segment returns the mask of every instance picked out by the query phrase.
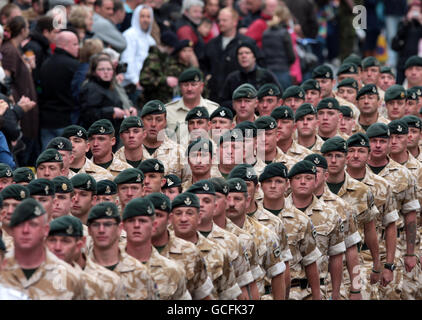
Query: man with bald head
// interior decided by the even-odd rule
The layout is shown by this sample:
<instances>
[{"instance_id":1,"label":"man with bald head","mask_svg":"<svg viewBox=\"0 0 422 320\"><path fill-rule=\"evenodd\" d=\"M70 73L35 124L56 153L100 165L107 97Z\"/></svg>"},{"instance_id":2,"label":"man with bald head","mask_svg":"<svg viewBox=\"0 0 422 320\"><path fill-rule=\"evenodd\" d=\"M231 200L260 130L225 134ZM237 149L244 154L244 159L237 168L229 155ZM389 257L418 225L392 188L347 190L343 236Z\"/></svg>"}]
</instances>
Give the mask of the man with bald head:
<instances>
[{"instance_id":1,"label":"man with bald head","mask_svg":"<svg viewBox=\"0 0 422 320\"><path fill-rule=\"evenodd\" d=\"M40 70L40 77L42 92L40 96L40 118L41 136L42 150L44 150L50 140L57 136L61 135L64 128L69 125L78 123L78 115L75 110L75 103L72 96L71 87L71 82L74 74L79 64L77 59L79 50L79 42L76 34L69 31L62 31L56 35L56 48L53 55L45 61Z\"/></svg>"}]
</instances>

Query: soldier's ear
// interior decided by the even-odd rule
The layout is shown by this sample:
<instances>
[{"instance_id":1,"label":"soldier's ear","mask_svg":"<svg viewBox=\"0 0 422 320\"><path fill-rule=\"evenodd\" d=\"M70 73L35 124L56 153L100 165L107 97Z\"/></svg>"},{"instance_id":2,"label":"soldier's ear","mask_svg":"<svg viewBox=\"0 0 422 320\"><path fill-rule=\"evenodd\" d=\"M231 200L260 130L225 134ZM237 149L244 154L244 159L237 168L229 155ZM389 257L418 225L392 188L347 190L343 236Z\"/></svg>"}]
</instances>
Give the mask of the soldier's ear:
<instances>
[{"instance_id":1,"label":"soldier's ear","mask_svg":"<svg viewBox=\"0 0 422 320\"><path fill-rule=\"evenodd\" d=\"M116 142L116 138L113 136L111 139L111 145L114 146Z\"/></svg>"}]
</instances>

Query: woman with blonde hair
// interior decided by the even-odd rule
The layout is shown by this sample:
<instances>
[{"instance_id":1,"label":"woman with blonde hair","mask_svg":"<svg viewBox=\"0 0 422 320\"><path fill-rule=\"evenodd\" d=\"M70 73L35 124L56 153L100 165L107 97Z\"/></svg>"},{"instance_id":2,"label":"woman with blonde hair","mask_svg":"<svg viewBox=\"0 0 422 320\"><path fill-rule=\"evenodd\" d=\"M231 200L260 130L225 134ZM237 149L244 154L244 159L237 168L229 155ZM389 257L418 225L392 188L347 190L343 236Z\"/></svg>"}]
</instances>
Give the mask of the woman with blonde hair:
<instances>
[{"instance_id":1,"label":"woman with blonde hair","mask_svg":"<svg viewBox=\"0 0 422 320\"><path fill-rule=\"evenodd\" d=\"M69 17L69 22L72 27L76 30L81 43L82 44L84 40L91 38L93 35L92 31L93 19L93 10L91 7L80 5L82 6L72 6L72 8Z\"/></svg>"}]
</instances>

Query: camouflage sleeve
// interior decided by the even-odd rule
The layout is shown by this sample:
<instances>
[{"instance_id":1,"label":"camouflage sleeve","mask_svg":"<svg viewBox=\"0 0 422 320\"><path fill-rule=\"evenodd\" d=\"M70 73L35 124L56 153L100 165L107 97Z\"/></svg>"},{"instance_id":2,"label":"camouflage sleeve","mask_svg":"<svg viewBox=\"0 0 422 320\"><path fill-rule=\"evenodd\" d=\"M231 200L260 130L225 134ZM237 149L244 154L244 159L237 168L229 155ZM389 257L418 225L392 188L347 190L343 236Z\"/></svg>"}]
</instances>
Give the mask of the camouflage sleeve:
<instances>
[{"instance_id":1,"label":"camouflage sleeve","mask_svg":"<svg viewBox=\"0 0 422 320\"><path fill-rule=\"evenodd\" d=\"M177 274L179 275L177 283L177 288L173 295L172 296L172 300L192 300L192 298L188 290L187 290L185 273L183 269L181 267L177 266L176 265Z\"/></svg>"},{"instance_id":2,"label":"camouflage sleeve","mask_svg":"<svg viewBox=\"0 0 422 320\"><path fill-rule=\"evenodd\" d=\"M344 239L344 224L339 215L335 220L336 220L335 226L329 236L329 240L328 255L331 256L340 254L345 252L346 250Z\"/></svg>"},{"instance_id":3,"label":"camouflage sleeve","mask_svg":"<svg viewBox=\"0 0 422 320\"><path fill-rule=\"evenodd\" d=\"M281 252L281 256L283 261L289 261L293 259L292 252L291 254L290 248L288 244L288 238L285 227L283 223L280 224L279 240Z\"/></svg>"},{"instance_id":4,"label":"camouflage sleeve","mask_svg":"<svg viewBox=\"0 0 422 320\"><path fill-rule=\"evenodd\" d=\"M299 247L302 257L302 265L305 267L317 261L321 254L321 253L317 246L316 241L316 231L310 219L309 219L306 226L304 238L300 242Z\"/></svg>"},{"instance_id":5,"label":"camouflage sleeve","mask_svg":"<svg viewBox=\"0 0 422 320\"><path fill-rule=\"evenodd\" d=\"M279 243L276 236L272 231L268 230L268 232L266 235L266 242L264 242L265 248L265 255L263 263L263 267L266 272L266 276L269 278L272 278L284 272L286 268L285 264L281 258L281 251ZM259 249L259 251L262 250L262 245Z\"/></svg>"},{"instance_id":6,"label":"camouflage sleeve","mask_svg":"<svg viewBox=\"0 0 422 320\"><path fill-rule=\"evenodd\" d=\"M255 279L253 280L258 280L262 278L265 274L265 273L261 266L259 262L259 256L257 247L254 241L250 241L250 245L249 249L246 253L248 256L249 261L253 278Z\"/></svg>"},{"instance_id":7,"label":"camouflage sleeve","mask_svg":"<svg viewBox=\"0 0 422 320\"><path fill-rule=\"evenodd\" d=\"M114 292L113 297L112 299L119 300L127 300L127 296L125 288L123 283L120 278L119 280L116 284Z\"/></svg>"},{"instance_id":8,"label":"camouflage sleeve","mask_svg":"<svg viewBox=\"0 0 422 320\"><path fill-rule=\"evenodd\" d=\"M219 285L220 289L219 296L220 300L233 300L237 298L242 292L239 286L236 281L236 279L233 267L229 260L228 256L224 249L221 250L224 250L223 255L223 273L219 280Z\"/></svg>"},{"instance_id":9,"label":"camouflage sleeve","mask_svg":"<svg viewBox=\"0 0 422 320\"><path fill-rule=\"evenodd\" d=\"M418 200L417 199L416 178L409 174L408 181L408 187L405 191L404 195L404 199L402 207L402 214L406 214L413 211L419 211L420 209L420 205Z\"/></svg>"},{"instance_id":10,"label":"camouflage sleeve","mask_svg":"<svg viewBox=\"0 0 422 320\"><path fill-rule=\"evenodd\" d=\"M366 208L363 212L358 212L356 217L358 222L358 225L362 226L377 218L379 212L374 203L374 197L372 192L368 189L366 196ZM362 199L362 201L365 201L365 199Z\"/></svg>"},{"instance_id":11,"label":"camouflage sleeve","mask_svg":"<svg viewBox=\"0 0 422 320\"><path fill-rule=\"evenodd\" d=\"M149 54L144 63L140 75L139 83L144 87L157 87L161 85L165 85L167 76L163 69L163 63L155 52Z\"/></svg>"},{"instance_id":12,"label":"camouflage sleeve","mask_svg":"<svg viewBox=\"0 0 422 320\"><path fill-rule=\"evenodd\" d=\"M187 285L193 299L196 300L200 300L210 295L214 287L210 278L208 275L206 267L205 262L198 252L193 262L194 264L194 275L192 279L188 280Z\"/></svg>"},{"instance_id":13,"label":"camouflage sleeve","mask_svg":"<svg viewBox=\"0 0 422 320\"><path fill-rule=\"evenodd\" d=\"M246 259L245 253L245 249L243 247L240 242L237 242L237 254L236 258L232 261L233 268L235 273L236 280L239 286L242 287L250 283L254 280L251 272L249 263Z\"/></svg>"},{"instance_id":14,"label":"camouflage sleeve","mask_svg":"<svg viewBox=\"0 0 422 320\"><path fill-rule=\"evenodd\" d=\"M357 223L353 214L353 210L350 207L346 202L344 202L345 208L344 208L346 216L346 220L342 222L344 223L345 243L346 248L348 248L362 241L362 239L360 235L358 230Z\"/></svg>"},{"instance_id":15,"label":"camouflage sleeve","mask_svg":"<svg viewBox=\"0 0 422 320\"><path fill-rule=\"evenodd\" d=\"M386 196L386 200L383 206L381 211L382 219L382 224L385 228L386 227L391 223L392 223L398 220L399 218L398 212L396 208L395 198L394 197L390 186L387 186Z\"/></svg>"}]
</instances>

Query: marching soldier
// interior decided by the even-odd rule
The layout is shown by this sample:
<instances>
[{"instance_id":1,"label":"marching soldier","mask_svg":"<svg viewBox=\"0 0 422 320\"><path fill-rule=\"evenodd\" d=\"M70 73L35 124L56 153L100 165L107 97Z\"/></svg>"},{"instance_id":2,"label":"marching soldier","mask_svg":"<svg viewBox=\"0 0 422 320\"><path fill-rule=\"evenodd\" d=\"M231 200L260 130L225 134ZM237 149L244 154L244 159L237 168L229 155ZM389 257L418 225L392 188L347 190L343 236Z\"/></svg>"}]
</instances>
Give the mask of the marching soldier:
<instances>
[{"instance_id":1,"label":"marching soldier","mask_svg":"<svg viewBox=\"0 0 422 320\"><path fill-rule=\"evenodd\" d=\"M232 98L232 107L236 114L233 120L237 124L238 124L244 121L249 121L253 122L257 118L255 114L258 105L257 92L254 86L248 83L244 83L238 87L233 91Z\"/></svg>"},{"instance_id":2,"label":"marching soldier","mask_svg":"<svg viewBox=\"0 0 422 320\"><path fill-rule=\"evenodd\" d=\"M117 206L118 204L117 188L117 184L113 181L105 179L106 180L101 180L97 182L96 203L107 201L116 203Z\"/></svg>"},{"instance_id":3,"label":"marching soldier","mask_svg":"<svg viewBox=\"0 0 422 320\"><path fill-rule=\"evenodd\" d=\"M402 118L405 114L406 106L406 90L400 85L392 85L385 93L385 101L387 113L387 117L390 121Z\"/></svg>"},{"instance_id":4,"label":"marching soldier","mask_svg":"<svg viewBox=\"0 0 422 320\"><path fill-rule=\"evenodd\" d=\"M233 121L234 116L232 110L226 107L218 107L210 116L210 123L211 139L216 143L218 143L221 136L223 134L227 131L233 129L235 125Z\"/></svg>"},{"instance_id":5,"label":"marching soldier","mask_svg":"<svg viewBox=\"0 0 422 320\"><path fill-rule=\"evenodd\" d=\"M351 103L355 104L357 103L357 96L359 89L358 81L352 78L345 78L344 80L340 81L337 85L337 93L336 91L337 96ZM359 114L355 114L355 119L357 119ZM359 110L356 105L356 111L359 112Z\"/></svg>"},{"instance_id":6,"label":"marching soldier","mask_svg":"<svg viewBox=\"0 0 422 320\"><path fill-rule=\"evenodd\" d=\"M353 135L353 129L356 125L356 122L354 118L354 114L352 109L350 107L346 106L340 106L339 109L342 116L339 122L339 131L343 134L349 136Z\"/></svg>"},{"instance_id":7,"label":"marching soldier","mask_svg":"<svg viewBox=\"0 0 422 320\"><path fill-rule=\"evenodd\" d=\"M143 181L143 188L144 196L154 192L161 192L161 187L165 184L166 180L164 177L165 168L163 164L160 160L156 159L149 159L142 161L138 168L144 174Z\"/></svg>"},{"instance_id":8,"label":"marching soldier","mask_svg":"<svg viewBox=\"0 0 422 320\"><path fill-rule=\"evenodd\" d=\"M272 83L266 83L260 87L257 94L258 102L257 110L259 115L262 116L267 115L268 117L275 108L283 104L283 100L281 98L282 94L280 88L276 84Z\"/></svg>"},{"instance_id":9,"label":"marching soldier","mask_svg":"<svg viewBox=\"0 0 422 320\"><path fill-rule=\"evenodd\" d=\"M71 170L70 169L70 165L73 161L72 148L72 144L69 139L62 137L54 137L48 144L46 148L47 149L51 149L49 148L55 149L59 152L62 157L63 162L63 166L62 175L63 176L70 178L76 174Z\"/></svg>"},{"instance_id":10,"label":"marching soldier","mask_svg":"<svg viewBox=\"0 0 422 320\"><path fill-rule=\"evenodd\" d=\"M144 193L143 187L144 175L142 171L138 169L134 168L130 168L123 171L115 178L114 182L117 186L117 193L119 201L120 208L119 209L122 214L128 202L135 198L142 197Z\"/></svg>"},{"instance_id":11,"label":"marching soldier","mask_svg":"<svg viewBox=\"0 0 422 320\"><path fill-rule=\"evenodd\" d=\"M61 216L70 215L72 203L72 198L74 194L73 185L71 181L67 178L63 176L59 176L52 179L55 188L52 213L51 218L53 219L57 218Z\"/></svg>"},{"instance_id":12,"label":"marching soldier","mask_svg":"<svg viewBox=\"0 0 422 320\"><path fill-rule=\"evenodd\" d=\"M314 106L308 103L303 103L297 110L294 117L295 121L295 125L297 128L297 140L298 144L306 148L315 153L319 153L321 148L324 141L317 135L318 121L317 116L317 112Z\"/></svg>"},{"instance_id":13,"label":"marching soldier","mask_svg":"<svg viewBox=\"0 0 422 320\"><path fill-rule=\"evenodd\" d=\"M302 87L294 85L289 87L284 91L284 92L282 96L283 101L284 105L285 105L291 108L294 112L304 103L305 103L305 91Z\"/></svg>"},{"instance_id":14,"label":"marching soldier","mask_svg":"<svg viewBox=\"0 0 422 320\"><path fill-rule=\"evenodd\" d=\"M30 168L26 167L19 167L13 171L13 182L17 184L21 184L21 185L25 186L31 181L36 178L35 177L34 173ZM0 184L2 180L0 177Z\"/></svg>"},{"instance_id":15,"label":"marching soldier","mask_svg":"<svg viewBox=\"0 0 422 320\"><path fill-rule=\"evenodd\" d=\"M313 105L313 106L317 106L319 102L321 99L321 89L318 81L314 79L308 79L301 84L301 88L305 91L305 99L304 103L309 103Z\"/></svg>"},{"instance_id":16,"label":"marching soldier","mask_svg":"<svg viewBox=\"0 0 422 320\"><path fill-rule=\"evenodd\" d=\"M188 143L194 141L199 138L209 139L209 134L208 132L210 128L210 117L207 109L201 106L197 106L189 111L185 118L186 124L187 122L188 130L189 134Z\"/></svg>"},{"instance_id":17,"label":"marching soldier","mask_svg":"<svg viewBox=\"0 0 422 320\"><path fill-rule=\"evenodd\" d=\"M30 182L27 187L30 192L30 196L41 204L42 204L47 214L48 221L52 221L53 207L54 200L55 194L55 186L53 181L42 178L38 178Z\"/></svg>"},{"instance_id":18,"label":"marching soldier","mask_svg":"<svg viewBox=\"0 0 422 320\"><path fill-rule=\"evenodd\" d=\"M177 175L171 174L167 175L163 177L166 179L166 183L161 187L162 193L163 193L172 201L178 194L182 193L182 183L180 179Z\"/></svg>"},{"instance_id":19,"label":"marching soldier","mask_svg":"<svg viewBox=\"0 0 422 320\"><path fill-rule=\"evenodd\" d=\"M55 149L50 148L43 151L38 157L36 161L36 177L38 178L53 179L54 177L64 175L63 168L63 161L62 157L59 152Z\"/></svg>"},{"instance_id":20,"label":"marching soldier","mask_svg":"<svg viewBox=\"0 0 422 320\"><path fill-rule=\"evenodd\" d=\"M120 141L122 141L123 145L115 154L115 157L124 162L128 163L134 168L138 167L143 159L143 142L146 135L143 128L144 127L141 118L136 116L131 116L124 119L121 124L119 129Z\"/></svg>"},{"instance_id":21,"label":"marching soldier","mask_svg":"<svg viewBox=\"0 0 422 320\"><path fill-rule=\"evenodd\" d=\"M74 190L74 194L72 198L71 214L76 217L79 218L84 225L87 225L87 222L90 209L95 205L96 201L96 194L97 184L93 177L85 173L80 173L71 178L71 180Z\"/></svg>"},{"instance_id":22,"label":"marching soldier","mask_svg":"<svg viewBox=\"0 0 422 320\"><path fill-rule=\"evenodd\" d=\"M340 107L339 103L337 99L328 97L321 100L316 108L317 112L317 116L319 124L318 127L318 135L325 141L337 135L347 138L349 137L339 130L339 123L342 119L343 115L340 111Z\"/></svg>"}]
</instances>

